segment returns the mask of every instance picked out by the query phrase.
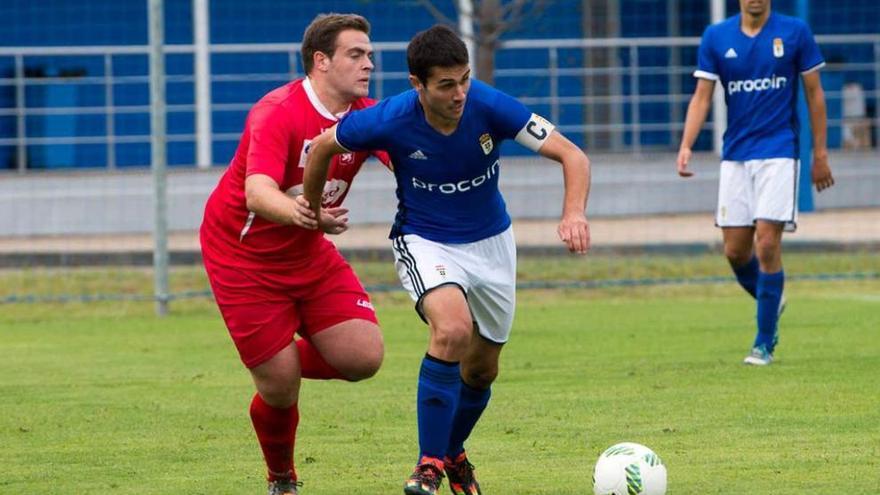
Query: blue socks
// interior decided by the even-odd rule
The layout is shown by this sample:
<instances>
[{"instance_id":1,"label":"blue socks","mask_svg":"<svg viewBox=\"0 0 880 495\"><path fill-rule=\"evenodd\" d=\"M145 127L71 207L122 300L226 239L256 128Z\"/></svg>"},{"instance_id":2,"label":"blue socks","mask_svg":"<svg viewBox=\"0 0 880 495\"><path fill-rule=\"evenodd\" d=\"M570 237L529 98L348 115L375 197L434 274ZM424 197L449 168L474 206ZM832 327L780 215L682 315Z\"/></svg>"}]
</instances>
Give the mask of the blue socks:
<instances>
[{"instance_id":1,"label":"blue socks","mask_svg":"<svg viewBox=\"0 0 880 495\"><path fill-rule=\"evenodd\" d=\"M450 435L447 455L453 460L464 451L464 442L469 436L484 410L487 406L491 395L491 388L483 389L478 389L470 386L462 382L458 408L455 414L452 430Z\"/></svg>"},{"instance_id":2,"label":"blue socks","mask_svg":"<svg viewBox=\"0 0 880 495\"><path fill-rule=\"evenodd\" d=\"M418 431L420 450L419 458L426 456L442 459L447 453L454 419L458 406L462 385L460 374L460 366L458 362L451 363L438 359L426 354L422 362L418 381L417 402Z\"/></svg>"},{"instance_id":3,"label":"blue socks","mask_svg":"<svg viewBox=\"0 0 880 495\"><path fill-rule=\"evenodd\" d=\"M757 300L757 324L758 330L753 347L764 345L772 353L776 338L779 306L784 286L784 270L771 274L760 271L757 257L753 255L746 264L738 267L732 266L734 273L739 284L753 297Z\"/></svg>"},{"instance_id":4,"label":"blue socks","mask_svg":"<svg viewBox=\"0 0 880 495\"><path fill-rule=\"evenodd\" d=\"M776 337L779 306L784 286L784 271L780 270L779 272L770 274L759 271L757 283L757 320L758 332L755 340L754 347L764 345L772 353Z\"/></svg>"},{"instance_id":5,"label":"blue socks","mask_svg":"<svg viewBox=\"0 0 880 495\"><path fill-rule=\"evenodd\" d=\"M738 267L732 266L734 272L739 283L753 298L757 298L757 288L759 277L759 263L757 257L753 255L749 261L744 265Z\"/></svg>"}]
</instances>

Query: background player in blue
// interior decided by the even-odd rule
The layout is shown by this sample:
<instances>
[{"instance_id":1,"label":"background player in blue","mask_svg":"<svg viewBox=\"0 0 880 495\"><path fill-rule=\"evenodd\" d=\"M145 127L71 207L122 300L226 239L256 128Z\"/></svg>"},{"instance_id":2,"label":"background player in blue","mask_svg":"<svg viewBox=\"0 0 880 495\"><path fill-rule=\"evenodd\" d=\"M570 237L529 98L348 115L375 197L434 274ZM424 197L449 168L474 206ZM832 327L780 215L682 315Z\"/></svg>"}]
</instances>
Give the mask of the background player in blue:
<instances>
[{"instance_id":1,"label":"background player in blue","mask_svg":"<svg viewBox=\"0 0 880 495\"><path fill-rule=\"evenodd\" d=\"M706 29L698 53L697 87L689 105L677 163L679 176L686 177L693 175L687 168L692 146L709 111L715 82L721 81L728 112L728 125L724 138L716 225L722 228L725 253L741 286L757 300L757 334L751 351L743 362L754 365L770 365L778 339L777 322L785 303L783 297L784 275L781 257L782 230L794 231L797 222L798 146L799 129L796 109L799 78L803 80L810 116L813 145L812 181L819 192L835 183L829 167L826 143L826 108L818 70L825 64L811 32L806 24L798 19L770 12L770 0L740 0L741 13Z\"/></svg>"},{"instance_id":2,"label":"background player in blue","mask_svg":"<svg viewBox=\"0 0 880 495\"><path fill-rule=\"evenodd\" d=\"M572 252L585 253L590 245L589 227L585 215L590 173L588 157L542 118L534 114L515 99L479 81L471 81L466 46L450 28L437 26L417 34L409 44L407 54L412 90L385 100L372 109L353 113L313 142L305 172L305 196L316 212L331 155L358 149L385 149L391 155L397 182L398 210L391 235L400 280L416 302L416 309L430 327L430 341L419 374L417 408L420 451L416 468L403 489L407 495L434 495L439 490L444 470L454 494L475 495L481 493L463 445L489 402L491 384L497 378L499 357L503 345L508 339L514 314L516 258L511 222L498 186L500 143L510 138L563 165L565 189L562 217L557 234Z\"/></svg>"}]
</instances>

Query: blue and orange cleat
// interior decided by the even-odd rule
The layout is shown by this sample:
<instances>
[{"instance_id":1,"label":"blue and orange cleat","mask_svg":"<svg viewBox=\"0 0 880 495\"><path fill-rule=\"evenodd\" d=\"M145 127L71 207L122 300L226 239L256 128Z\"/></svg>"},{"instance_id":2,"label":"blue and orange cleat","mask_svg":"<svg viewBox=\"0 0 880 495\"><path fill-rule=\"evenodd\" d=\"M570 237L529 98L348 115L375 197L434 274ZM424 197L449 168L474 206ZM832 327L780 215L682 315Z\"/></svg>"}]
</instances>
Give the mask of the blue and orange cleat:
<instances>
[{"instance_id":1,"label":"blue and orange cleat","mask_svg":"<svg viewBox=\"0 0 880 495\"><path fill-rule=\"evenodd\" d=\"M404 488L405 495L438 495L443 477L444 464L442 460L435 458L423 456L410 477L406 482Z\"/></svg>"},{"instance_id":2,"label":"blue and orange cleat","mask_svg":"<svg viewBox=\"0 0 880 495\"><path fill-rule=\"evenodd\" d=\"M446 457L444 460L444 468L449 481L449 485L453 495L482 495L479 484L475 478L474 473L474 466L468 460L464 451L453 459Z\"/></svg>"}]
</instances>

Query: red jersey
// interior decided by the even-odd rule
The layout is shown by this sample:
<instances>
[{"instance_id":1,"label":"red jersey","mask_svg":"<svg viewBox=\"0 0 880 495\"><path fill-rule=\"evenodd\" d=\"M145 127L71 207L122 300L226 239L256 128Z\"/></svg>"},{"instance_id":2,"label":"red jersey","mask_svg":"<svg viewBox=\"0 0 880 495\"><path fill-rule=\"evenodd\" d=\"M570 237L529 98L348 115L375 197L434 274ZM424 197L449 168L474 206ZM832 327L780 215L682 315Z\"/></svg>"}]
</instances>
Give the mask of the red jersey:
<instances>
[{"instance_id":1,"label":"red jersey","mask_svg":"<svg viewBox=\"0 0 880 495\"><path fill-rule=\"evenodd\" d=\"M249 113L241 139L231 163L208 200L201 229L202 254L215 260L241 267L258 267L302 265L318 250L333 247L320 230L310 230L291 225L282 225L264 219L247 210L245 192L245 178L253 174L263 174L272 178L286 194L293 196L303 193L303 176L308 145L314 137L336 124L341 115L333 115L318 99L308 79L304 78L275 89L257 102ZM323 197L323 207L339 206L347 194L355 176L371 152L354 152L334 156L331 163ZM351 110L363 109L376 103L368 98L360 98L351 105ZM383 151L375 154L388 166L389 160Z\"/></svg>"}]
</instances>

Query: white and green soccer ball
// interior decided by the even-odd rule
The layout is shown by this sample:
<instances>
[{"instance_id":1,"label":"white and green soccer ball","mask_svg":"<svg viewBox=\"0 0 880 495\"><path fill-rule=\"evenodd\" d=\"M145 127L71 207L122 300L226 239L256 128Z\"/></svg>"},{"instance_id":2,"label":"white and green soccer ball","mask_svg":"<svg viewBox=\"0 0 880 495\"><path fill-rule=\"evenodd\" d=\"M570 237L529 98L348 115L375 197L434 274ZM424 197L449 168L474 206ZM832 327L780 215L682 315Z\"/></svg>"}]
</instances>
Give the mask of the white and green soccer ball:
<instances>
[{"instance_id":1,"label":"white and green soccer ball","mask_svg":"<svg viewBox=\"0 0 880 495\"><path fill-rule=\"evenodd\" d=\"M661 460L652 450L645 446L637 443L624 442L611 446L600 455L595 467L593 478L594 495L665 495L667 487L667 473L666 468Z\"/></svg>"}]
</instances>

